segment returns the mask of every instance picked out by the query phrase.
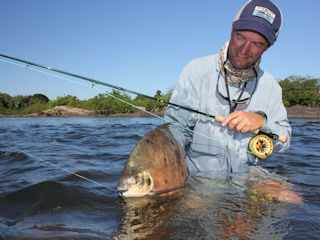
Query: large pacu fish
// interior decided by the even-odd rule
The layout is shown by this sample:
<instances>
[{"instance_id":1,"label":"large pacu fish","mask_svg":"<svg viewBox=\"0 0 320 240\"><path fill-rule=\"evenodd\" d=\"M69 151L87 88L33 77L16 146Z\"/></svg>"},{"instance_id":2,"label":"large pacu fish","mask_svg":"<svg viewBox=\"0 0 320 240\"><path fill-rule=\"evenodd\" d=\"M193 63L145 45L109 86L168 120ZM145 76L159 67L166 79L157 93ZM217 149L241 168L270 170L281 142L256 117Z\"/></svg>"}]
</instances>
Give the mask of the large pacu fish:
<instances>
[{"instance_id":1,"label":"large pacu fish","mask_svg":"<svg viewBox=\"0 0 320 240\"><path fill-rule=\"evenodd\" d=\"M184 149L181 146L175 139L169 128L169 124L163 124L147 133L138 143L132 151L118 181L118 191L125 197L137 197L149 195L168 193L183 187L186 183L188 178L189 172L186 161Z\"/></svg>"}]
</instances>

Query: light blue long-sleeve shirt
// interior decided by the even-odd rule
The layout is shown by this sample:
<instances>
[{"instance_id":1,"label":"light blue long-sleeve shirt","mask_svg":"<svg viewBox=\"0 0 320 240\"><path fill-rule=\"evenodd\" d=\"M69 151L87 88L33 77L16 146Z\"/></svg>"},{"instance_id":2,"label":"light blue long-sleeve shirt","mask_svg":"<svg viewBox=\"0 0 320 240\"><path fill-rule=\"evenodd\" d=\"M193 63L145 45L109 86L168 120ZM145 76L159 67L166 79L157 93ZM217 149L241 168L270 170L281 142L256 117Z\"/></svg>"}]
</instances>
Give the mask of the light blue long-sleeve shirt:
<instances>
[{"instance_id":1,"label":"light blue long-sleeve shirt","mask_svg":"<svg viewBox=\"0 0 320 240\"><path fill-rule=\"evenodd\" d=\"M254 135L251 133L241 133L221 126L221 123L217 122L212 118L169 105L164 118L170 121L174 121L198 133L191 132L173 125L171 129L175 136L182 146L186 146L186 154L191 172L200 172L200 173L221 171L236 172L242 171L248 169L248 165L257 163L257 159L249 152L248 147L249 141ZM219 67L218 60L219 54L204 57L193 60L185 66L172 93L171 102L203 112L215 115L227 116L230 112L228 101L221 97L217 90L224 96L228 97L226 89L225 81ZM287 113L282 101L282 90L277 81L267 72L260 70L257 77L249 81L241 98L242 99L251 97L249 101L245 103L238 104L235 111L239 110L248 111L263 111L267 116L267 123L261 130L266 132L270 132L287 137L287 143L282 143L278 141L274 141L274 151L282 152L289 148L290 144L291 130L287 117ZM243 86L239 87L238 83L234 84L229 83L230 99L237 99Z\"/></svg>"}]
</instances>

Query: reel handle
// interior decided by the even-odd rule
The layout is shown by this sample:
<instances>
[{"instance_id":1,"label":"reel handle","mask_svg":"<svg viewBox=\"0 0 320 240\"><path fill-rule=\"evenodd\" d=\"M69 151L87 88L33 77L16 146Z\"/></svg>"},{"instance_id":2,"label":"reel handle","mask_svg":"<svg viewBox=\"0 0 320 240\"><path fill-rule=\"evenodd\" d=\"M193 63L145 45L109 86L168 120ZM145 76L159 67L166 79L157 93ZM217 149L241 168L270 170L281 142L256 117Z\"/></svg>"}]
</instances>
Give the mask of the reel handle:
<instances>
[{"instance_id":1,"label":"reel handle","mask_svg":"<svg viewBox=\"0 0 320 240\"><path fill-rule=\"evenodd\" d=\"M283 143L285 143L287 141L287 137L283 135L281 136L279 136L278 140Z\"/></svg>"},{"instance_id":2,"label":"reel handle","mask_svg":"<svg viewBox=\"0 0 320 240\"><path fill-rule=\"evenodd\" d=\"M285 143L287 141L287 137L283 135L284 136L278 136L278 139L275 140L277 140L281 142L281 143ZM215 118L216 121L219 122L223 122L225 118L225 117L218 115L216 115ZM255 134L258 134L259 133L259 129L254 130L250 131L251 132Z\"/></svg>"}]
</instances>

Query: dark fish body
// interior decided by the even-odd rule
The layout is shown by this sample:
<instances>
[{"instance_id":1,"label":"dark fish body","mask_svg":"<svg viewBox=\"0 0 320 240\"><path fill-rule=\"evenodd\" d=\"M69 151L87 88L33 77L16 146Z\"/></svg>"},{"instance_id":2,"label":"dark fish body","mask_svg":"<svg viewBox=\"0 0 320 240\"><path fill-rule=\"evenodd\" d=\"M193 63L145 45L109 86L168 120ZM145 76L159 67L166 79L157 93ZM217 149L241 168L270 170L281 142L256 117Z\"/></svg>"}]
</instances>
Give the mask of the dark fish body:
<instances>
[{"instance_id":1,"label":"dark fish body","mask_svg":"<svg viewBox=\"0 0 320 240\"><path fill-rule=\"evenodd\" d=\"M176 141L169 128L169 124L164 124L147 133L138 143L132 151L120 177L118 183L118 190L126 197L135 197L160 193L165 193L173 191L182 187L186 184L189 173L185 157L185 153L180 144Z\"/></svg>"}]
</instances>

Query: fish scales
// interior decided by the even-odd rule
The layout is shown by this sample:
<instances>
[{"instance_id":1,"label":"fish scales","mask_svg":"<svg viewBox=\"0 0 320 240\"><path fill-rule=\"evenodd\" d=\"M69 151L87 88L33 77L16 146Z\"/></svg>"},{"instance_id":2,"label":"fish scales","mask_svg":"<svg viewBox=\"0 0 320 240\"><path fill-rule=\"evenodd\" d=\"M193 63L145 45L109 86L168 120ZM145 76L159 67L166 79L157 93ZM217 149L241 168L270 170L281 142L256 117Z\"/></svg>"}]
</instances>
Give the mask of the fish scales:
<instances>
[{"instance_id":1,"label":"fish scales","mask_svg":"<svg viewBox=\"0 0 320 240\"><path fill-rule=\"evenodd\" d=\"M158 193L163 193L172 191L182 187L186 184L189 173L185 157L185 153L184 150L176 140L170 130L170 124L163 124L147 133L138 143L132 151L120 177L118 183L118 190L123 192L124 196L136 196L152 195Z\"/></svg>"}]
</instances>

